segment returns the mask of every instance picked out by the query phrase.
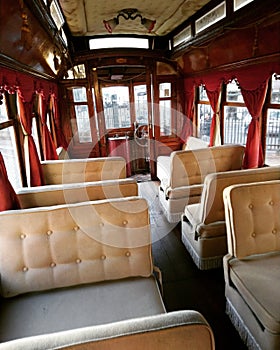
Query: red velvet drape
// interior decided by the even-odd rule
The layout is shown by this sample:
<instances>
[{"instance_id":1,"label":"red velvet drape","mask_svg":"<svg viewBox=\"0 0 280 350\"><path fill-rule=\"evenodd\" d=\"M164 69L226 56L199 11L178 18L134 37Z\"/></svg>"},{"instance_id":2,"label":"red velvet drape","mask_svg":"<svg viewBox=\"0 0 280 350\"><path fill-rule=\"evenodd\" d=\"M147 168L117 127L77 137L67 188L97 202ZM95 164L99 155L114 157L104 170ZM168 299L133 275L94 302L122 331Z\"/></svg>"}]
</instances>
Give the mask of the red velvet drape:
<instances>
[{"instance_id":1,"label":"red velvet drape","mask_svg":"<svg viewBox=\"0 0 280 350\"><path fill-rule=\"evenodd\" d=\"M25 149L24 149L26 160L26 168L29 164L29 172L27 169L27 177L29 181L29 186L39 186L44 185L43 175L40 162L34 140L32 136L32 127L33 99L29 102L24 102L22 96L18 93L18 106L19 110L18 111L20 120L25 137Z\"/></svg>"},{"instance_id":2,"label":"red velvet drape","mask_svg":"<svg viewBox=\"0 0 280 350\"><path fill-rule=\"evenodd\" d=\"M8 177L2 154L0 153L0 189L1 187L0 196L0 211L16 209L20 209L20 204L16 194L8 178Z\"/></svg>"},{"instance_id":3,"label":"red velvet drape","mask_svg":"<svg viewBox=\"0 0 280 350\"><path fill-rule=\"evenodd\" d=\"M245 153L245 157L243 166L247 168L263 166L263 154L260 142L259 127L259 123L258 118L260 114L266 92L268 79L275 73L280 74L280 64L279 60L275 60L275 61L253 65L235 69L231 71L215 71L207 74L185 79L185 86L189 87L184 91L190 91L192 86L193 88L202 84L206 86L206 91L216 91L221 82L226 83L236 78L241 89L245 104L252 116L252 121L249 128L248 133Z\"/></svg>"},{"instance_id":4,"label":"red velvet drape","mask_svg":"<svg viewBox=\"0 0 280 350\"><path fill-rule=\"evenodd\" d=\"M210 130L210 137L209 146L220 145L221 143L220 131L220 127L219 110L221 91L221 83L215 90L211 91L206 88L206 92L212 109L213 113Z\"/></svg>"},{"instance_id":5,"label":"red velvet drape","mask_svg":"<svg viewBox=\"0 0 280 350\"><path fill-rule=\"evenodd\" d=\"M263 153L260 136L259 116L260 116L263 105L264 104L267 90L268 80L266 83L260 86L255 90L247 90L240 88L247 108L252 117L252 120L249 125L247 137L245 153L243 163L243 168L255 168L263 166L264 162L264 158Z\"/></svg>"},{"instance_id":6,"label":"red velvet drape","mask_svg":"<svg viewBox=\"0 0 280 350\"><path fill-rule=\"evenodd\" d=\"M186 143L187 140L189 136L193 135L193 125L194 105L194 100L195 94L194 85L193 87L192 85L190 90L185 92L185 112L186 118L184 122L180 137L182 143Z\"/></svg>"},{"instance_id":7,"label":"red velvet drape","mask_svg":"<svg viewBox=\"0 0 280 350\"><path fill-rule=\"evenodd\" d=\"M35 78L30 75L17 72L6 68L0 67L0 94L2 89L3 90L9 93L13 93L17 92L20 98L18 99L20 108L20 120L25 134L26 142L26 148L28 151L26 155L27 159L27 167L30 163L30 171L28 171L27 176L29 179L29 185L34 186L43 185L43 181L42 172L39 159L33 138L31 134L32 106L33 96L35 92L39 93L43 92L45 96L51 95L55 97L57 94L57 86L56 84L43 79ZM61 136L58 136L58 140L63 140L64 137L60 128ZM60 141L61 145L66 148L67 148L66 142ZM59 120L55 120L56 127L59 124ZM59 118L57 114L57 119Z\"/></svg>"},{"instance_id":8,"label":"red velvet drape","mask_svg":"<svg viewBox=\"0 0 280 350\"><path fill-rule=\"evenodd\" d=\"M39 95L39 112L41 116L42 124L42 141L44 157L45 160L57 160L58 158L55 145L54 144L51 134L48 127L46 123L47 121L47 104L43 94L41 92Z\"/></svg>"},{"instance_id":9,"label":"red velvet drape","mask_svg":"<svg viewBox=\"0 0 280 350\"><path fill-rule=\"evenodd\" d=\"M60 118L59 117L58 113L57 100L55 94L51 94L50 96L49 107L51 112L52 112L55 124L56 135L57 145L58 146L63 147L66 151L68 147L68 145L64 135L62 131Z\"/></svg>"}]
</instances>

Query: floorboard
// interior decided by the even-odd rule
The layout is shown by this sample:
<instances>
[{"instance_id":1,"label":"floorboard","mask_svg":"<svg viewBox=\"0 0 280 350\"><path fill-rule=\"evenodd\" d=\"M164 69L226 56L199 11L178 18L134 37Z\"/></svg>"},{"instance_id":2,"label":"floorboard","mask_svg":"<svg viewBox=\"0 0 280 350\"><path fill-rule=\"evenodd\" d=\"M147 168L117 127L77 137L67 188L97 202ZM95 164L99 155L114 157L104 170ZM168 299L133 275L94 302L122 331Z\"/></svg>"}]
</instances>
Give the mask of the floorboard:
<instances>
[{"instance_id":1,"label":"floorboard","mask_svg":"<svg viewBox=\"0 0 280 350\"><path fill-rule=\"evenodd\" d=\"M222 269L217 269L206 271L200 271L193 262L190 256L182 243L180 238L181 232L181 226L168 223L160 207L158 199L158 187L159 183L154 181L139 182L139 190L140 196L144 197L149 204L152 238L152 250L155 265L159 267L162 273L163 285L163 298L167 311L172 311L184 309L196 310L202 313L212 328L215 336L216 350L243 350L247 349L225 313L224 278Z\"/></svg>"}]
</instances>

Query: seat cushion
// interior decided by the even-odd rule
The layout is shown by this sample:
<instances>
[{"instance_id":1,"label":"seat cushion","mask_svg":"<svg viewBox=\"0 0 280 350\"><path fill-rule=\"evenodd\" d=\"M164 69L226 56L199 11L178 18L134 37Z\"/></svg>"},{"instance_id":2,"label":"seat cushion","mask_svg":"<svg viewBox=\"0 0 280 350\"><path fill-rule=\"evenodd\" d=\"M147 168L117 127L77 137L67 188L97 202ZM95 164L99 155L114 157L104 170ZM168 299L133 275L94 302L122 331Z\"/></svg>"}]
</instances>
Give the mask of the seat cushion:
<instances>
[{"instance_id":1,"label":"seat cushion","mask_svg":"<svg viewBox=\"0 0 280 350\"><path fill-rule=\"evenodd\" d=\"M230 260L230 278L245 301L262 324L267 329L271 332L280 333L280 300L279 296L280 286L280 252L252 256L244 259L243 260L235 259Z\"/></svg>"},{"instance_id":2,"label":"seat cushion","mask_svg":"<svg viewBox=\"0 0 280 350\"><path fill-rule=\"evenodd\" d=\"M184 212L185 218L186 216L187 220L191 225L194 233L195 230L197 234L202 238L213 238L221 236L226 236L226 226L224 221L219 221L208 224L201 223L199 219L199 215L201 208L201 204L199 203L195 203L186 206Z\"/></svg>"},{"instance_id":3,"label":"seat cushion","mask_svg":"<svg viewBox=\"0 0 280 350\"><path fill-rule=\"evenodd\" d=\"M154 315L164 313L165 309L161 297L156 281L153 277L145 278L139 277L79 286L68 288L64 288L38 293L31 293L11 298L1 300L0 337L0 342L23 337L44 334L94 325L104 324L108 323L137 317Z\"/></svg>"}]
</instances>

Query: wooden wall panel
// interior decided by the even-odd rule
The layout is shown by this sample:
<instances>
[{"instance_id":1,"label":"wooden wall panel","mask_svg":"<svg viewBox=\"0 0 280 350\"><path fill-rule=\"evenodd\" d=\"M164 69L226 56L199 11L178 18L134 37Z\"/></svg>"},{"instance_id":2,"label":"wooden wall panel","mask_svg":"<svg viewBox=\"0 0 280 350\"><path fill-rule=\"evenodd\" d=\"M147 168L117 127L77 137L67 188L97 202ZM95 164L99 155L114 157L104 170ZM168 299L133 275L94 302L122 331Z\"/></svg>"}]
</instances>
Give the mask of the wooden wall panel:
<instances>
[{"instance_id":1,"label":"wooden wall panel","mask_svg":"<svg viewBox=\"0 0 280 350\"><path fill-rule=\"evenodd\" d=\"M217 36L208 43L203 43L201 47L190 48L183 56L184 65L183 68L185 74L191 74L227 65L236 64L243 61L250 61L250 59L262 58L264 59L268 56L276 54L280 52L280 21L279 16L271 16L267 20L249 25L225 29L224 33L217 34Z\"/></svg>"},{"instance_id":2,"label":"wooden wall panel","mask_svg":"<svg viewBox=\"0 0 280 350\"><path fill-rule=\"evenodd\" d=\"M1 54L15 66L19 63L18 66L27 66L39 73L46 74L47 76L54 77L56 76L56 72L53 68L53 52L55 48L54 41L44 29L41 24L28 8L25 8L25 12L27 16L27 21L29 29L30 29L31 47L24 45L21 37L23 21L20 5L20 1L16 0L0 1L2 19L0 23Z\"/></svg>"}]
</instances>

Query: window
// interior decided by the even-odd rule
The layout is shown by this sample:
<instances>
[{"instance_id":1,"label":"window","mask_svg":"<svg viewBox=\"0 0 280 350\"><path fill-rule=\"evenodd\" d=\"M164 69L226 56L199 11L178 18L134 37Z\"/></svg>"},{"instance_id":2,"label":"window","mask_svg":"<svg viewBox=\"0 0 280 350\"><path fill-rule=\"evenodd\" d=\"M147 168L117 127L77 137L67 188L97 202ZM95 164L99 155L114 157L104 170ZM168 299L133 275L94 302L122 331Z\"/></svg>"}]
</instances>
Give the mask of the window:
<instances>
[{"instance_id":1,"label":"window","mask_svg":"<svg viewBox=\"0 0 280 350\"><path fill-rule=\"evenodd\" d=\"M76 120L78 139L80 143L83 143L92 142L92 137L91 133L89 116L87 100L86 88L84 87L83 87L72 88L74 107L76 119Z\"/></svg>"},{"instance_id":2,"label":"window","mask_svg":"<svg viewBox=\"0 0 280 350\"><path fill-rule=\"evenodd\" d=\"M179 45L184 42L187 42L192 36L191 30L191 26L188 26L176 35L174 36L173 41L173 46L175 47Z\"/></svg>"},{"instance_id":3,"label":"window","mask_svg":"<svg viewBox=\"0 0 280 350\"><path fill-rule=\"evenodd\" d=\"M163 136L169 136L172 134L171 125L172 114L171 95L171 83L160 83L159 86L159 102L160 124L160 135Z\"/></svg>"},{"instance_id":4,"label":"window","mask_svg":"<svg viewBox=\"0 0 280 350\"><path fill-rule=\"evenodd\" d=\"M147 92L146 85L135 85L134 88L134 93L135 109L136 121L139 125L143 125L148 124L148 109L147 96Z\"/></svg>"},{"instance_id":5,"label":"window","mask_svg":"<svg viewBox=\"0 0 280 350\"><path fill-rule=\"evenodd\" d=\"M224 144L236 143L240 144L245 145L247 137L248 127L251 121L251 116L248 111L246 107L240 90L235 80L231 82L226 85L226 101L224 107Z\"/></svg>"},{"instance_id":6,"label":"window","mask_svg":"<svg viewBox=\"0 0 280 350\"><path fill-rule=\"evenodd\" d=\"M217 6L206 14L200 18L195 22L196 33L198 33L226 17L226 4L227 3L223 2Z\"/></svg>"},{"instance_id":7,"label":"window","mask_svg":"<svg viewBox=\"0 0 280 350\"><path fill-rule=\"evenodd\" d=\"M197 134L198 132L198 137L207 142L209 142L210 138L210 131L212 116L211 118L212 113L211 108L206 92L205 88L203 86L199 86L198 93L198 103L197 107L198 123L198 127Z\"/></svg>"},{"instance_id":8,"label":"window","mask_svg":"<svg viewBox=\"0 0 280 350\"><path fill-rule=\"evenodd\" d=\"M89 41L89 45L90 49L94 49L115 48L137 48L148 49L149 47L149 43L148 39L144 38L126 37L114 37L110 38L108 37L106 38L100 38L90 39Z\"/></svg>"},{"instance_id":9,"label":"window","mask_svg":"<svg viewBox=\"0 0 280 350\"><path fill-rule=\"evenodd\" d=\"M234 5L233 3L234 8L234 12L235 11L243 7L253 1L255 0L234 0Z\"/></svg>"},{"instance_id":10,"label":"window","mask_svg":"<svg viewBox=\"0 0 280 350\"><path fill-rule=\"evenodd\" d=\"M129 90L127 86L113 86L109 87L103 87L102 90L103 105L104 109L105 124L107 129L120 128L124 128L132 126L131 125L130 111L129 94Z\"/></svg>"},{"instance_id":11,"label":"window","mask_svg":"<svg viewBox=\"0 0 280 350\"><path fill-rule=\"evenodd\" d=\"M50 13L58 29L59 30L60 30L64 23L64 19L58 4L56 0L53 0L50 5Z\"/></svg>"},{"instance_id":12,"label":"window","mask_svg":"<svg viewBox=\"0 0 280 350\"><path fill-rule=\"evenodd\" d=\"M9 125L7 122L5 127L3 123L9 120L8 118L5 101L5 97L3 102L0 106L0 140L1 138L0 149L1 153L2 153L7 171L8 177L14 189L16 189L22 186L21 181L20 171L19 167L17 150L15 138L15 134L13 125Z\"/></svg>"},{"instance_id":13,"label":"window","mask_svg":"<svg viewBox=\"0 0 280 350\"><path fill-rule=\"evenodd\" d=\"M280 76L273 75L271 82L271 93L269 98L269 102L267 111L266 132L266 155L265 153L266 164L273 165L280 164Z\"/></svg>"},{"instance_id":14,"label":"window","mask_svg":"<svg viewBox=\"0 0 280 350\"><path fill-rule=\"evenodd\" d=\"M80 64L75 66L69 70L67 71L67 75L64 77L67 79L85 79L86 77L85 66L84 64Z\"/></svg>"}]
</instances>

